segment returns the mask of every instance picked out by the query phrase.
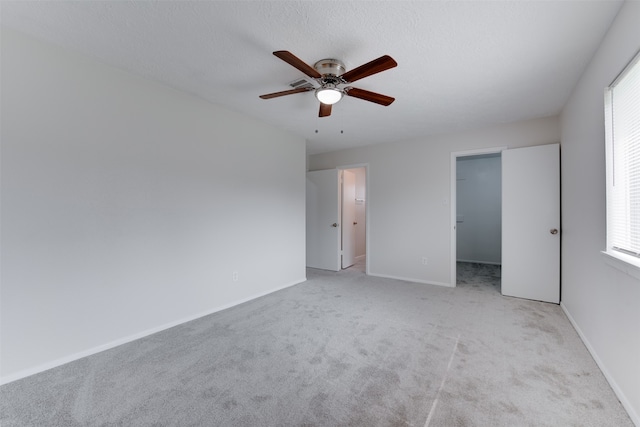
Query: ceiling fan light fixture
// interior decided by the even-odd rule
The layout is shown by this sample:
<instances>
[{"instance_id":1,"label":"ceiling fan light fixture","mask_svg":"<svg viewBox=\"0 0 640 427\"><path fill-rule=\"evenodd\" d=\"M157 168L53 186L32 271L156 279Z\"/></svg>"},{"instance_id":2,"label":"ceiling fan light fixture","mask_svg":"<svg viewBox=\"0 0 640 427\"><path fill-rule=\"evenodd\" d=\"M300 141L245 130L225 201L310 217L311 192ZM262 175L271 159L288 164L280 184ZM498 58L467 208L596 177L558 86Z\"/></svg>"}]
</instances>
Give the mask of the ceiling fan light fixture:
<instances>
[{"instance_id":1,"label":"ceiling fan light fixture","mask_svg":"<svg viewBox=\"0 0 640 427\"><path fill-rule=\"evenodd\" d=\"M321 87L316 90L315 95L318 100L322 103L328 105L332 105L336 103L341 100L343 95L343 91L335 87Z\"/></svg>"},{"instance_id":2,"label":"ceiling fan light fixture","mask_svg":"<svg viewBox=\"0 0 640 427\"><path fill-rule=\"evenodd\" d=\"M381 72L397 66L396 61L388 55L382 56L347 72L343 63L336 59L323 59L319 61L312 67L305 62L288 51L273 51L275 56L302 72L307 76L290 83L291 89L258 96L262 99L270 99L309 91L313 91L320 104L318 117L326 117L331 115L332 105L340 101L344 95L387 106L394 102L394 98L366 90L348 86L344 86L361 79Z\"/></svg>"}]
</instances>

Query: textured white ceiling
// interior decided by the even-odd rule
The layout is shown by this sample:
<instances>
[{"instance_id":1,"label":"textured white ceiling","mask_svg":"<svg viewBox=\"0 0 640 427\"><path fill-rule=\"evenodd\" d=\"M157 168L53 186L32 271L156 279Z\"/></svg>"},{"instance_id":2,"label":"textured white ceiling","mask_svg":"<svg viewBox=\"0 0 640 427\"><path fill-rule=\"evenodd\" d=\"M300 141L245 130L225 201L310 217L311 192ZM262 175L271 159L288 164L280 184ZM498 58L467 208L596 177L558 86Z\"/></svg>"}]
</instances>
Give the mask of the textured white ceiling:
<instances>
[{"instance_id":1,"label":"textured white ceiling","mask_svg":"<svg viewBox=\"0 0 640 427\"><path fill-rule=\"evenodd\" d=\"M2 25L94 57L107 64L130 71L270 123L306 138L309 154L362 145L407 140L431 134L444 133L558 114L569 94L621 6L621 1L509 1L100 1L0 2ZM398 62L398 67L355 82L354 86L397 98L389 108L347 96L334 106L332 116L318 119L318 103L311 91L264 101L257 96L290 88L286 85L304 74L272 55L275 50L289 50L310 65L323 58L339 58L349 70L387 53Z\"/></svg>"}]
</instances>

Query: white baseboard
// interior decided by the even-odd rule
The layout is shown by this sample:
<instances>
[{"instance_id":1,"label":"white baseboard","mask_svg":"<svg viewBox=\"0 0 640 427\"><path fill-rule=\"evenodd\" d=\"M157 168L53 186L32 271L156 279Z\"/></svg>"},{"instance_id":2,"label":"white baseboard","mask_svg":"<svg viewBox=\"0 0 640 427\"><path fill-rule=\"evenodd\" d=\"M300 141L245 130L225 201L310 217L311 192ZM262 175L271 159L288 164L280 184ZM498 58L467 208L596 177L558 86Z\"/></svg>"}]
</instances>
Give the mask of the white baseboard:
<instances>
[{"instance_id":1,"label":"white baseboard","mask_svg":"<svg viewBox=\"0 0 640 427\"><path fill-rule=\"evenodd\" d=\"M355 257L355 260L360 261L358 260L362 260L366 258L366 254L364 255L360 255Z\"/></svg>"},{"instance_id":2,"label":"white baseboard","mask_svg":"<svg viewBox=\"0 0 640 427\"><path fill-rule=\"evenodd\" d=\"M232 307L275 292L307 281L306 277L299 280L259 294L216 307L212 309L174 321L134 334L82 351L27 369L8 375L0 377L0 385L2 385L42 372L109 349L128 343L179 325Z\"/></svg>"},{"instance_id":3,"label":"white baseboard","mask_svg":"<svg viewBox=\"0 0 640 427\"><path fill-rule=\"evenodd\" d=\"M501 265L501 262L497 262L483 261L474 260L458 259L457 262L475 263L478 264L497 265Z\"/></svg>"},{"instance_id":4,"label":"white baseboard","mask_svg":"<svg viewBox=\"0 0 640 427\"><path fill-rule=\"evenodd\" d=\"M564 304L561 301L560 305L565 314L576 331L591 355L607 380L619 400L635 425L640 427L640 417L614 379L611 375L602 361L599 357L596 352Z\"/></svg>"},{"instance_id":5,"label":"white baseboard","mask_svg":"<svg viewBox=\"0 0 640 427\"><path fill-rule=\"evenodd\" d=\"M405 281L410 282L432 285L447 287L454 287L450 283L431 281L427 281L413 278L397 276L380 274L368 272L367 275L374 277L378 277L392 279Z\"/></svg>"}]
</instances>

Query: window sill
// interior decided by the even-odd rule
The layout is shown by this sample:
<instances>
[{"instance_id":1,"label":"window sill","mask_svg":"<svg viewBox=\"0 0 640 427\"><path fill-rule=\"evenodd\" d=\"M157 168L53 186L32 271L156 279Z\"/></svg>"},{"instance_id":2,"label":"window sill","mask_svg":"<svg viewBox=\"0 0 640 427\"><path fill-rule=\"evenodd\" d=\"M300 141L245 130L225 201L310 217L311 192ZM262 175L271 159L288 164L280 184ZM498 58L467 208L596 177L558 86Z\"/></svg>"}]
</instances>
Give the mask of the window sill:
<instances>
[{"instance_id":1,"label":"window sill","mask_svg":"<svg viewBox=\"0 0 640 427\"><path fill-rule=\"evenodd\" d=\"M603 251L601 252L604 256L605 262L610 266L619 270L630 276L640 280L640 260L634 257L619 253L614 253Z\"/></svg>"}]
</instances>

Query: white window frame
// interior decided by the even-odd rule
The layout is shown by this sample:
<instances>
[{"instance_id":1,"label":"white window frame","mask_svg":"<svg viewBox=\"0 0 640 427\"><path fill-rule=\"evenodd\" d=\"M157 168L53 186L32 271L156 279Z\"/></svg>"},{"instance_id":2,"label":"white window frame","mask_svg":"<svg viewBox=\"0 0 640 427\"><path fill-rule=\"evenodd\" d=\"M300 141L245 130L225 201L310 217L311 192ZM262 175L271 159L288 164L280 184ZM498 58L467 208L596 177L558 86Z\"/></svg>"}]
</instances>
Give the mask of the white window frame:
<instances>
[{"instance_id":1,"label":"white window frame","mask_svg":"<svg viewBox=\"0 0 640 427\"><path fill-rule=\"evenodd\" d=\"M617 222L613 215L614 209L614 170L614 148L618 150L624 149L621 142L616 144L616 137L620 138L613 125L614 108L622 108L615 101L615 88L631 73L640 73L640 51L605 90L605 131L606 151L607 229L607 237L606 248L603 252L607 257L607 263L633 276L640 278L640 250L637 246L633 252L634 244L629 242L630 247L620 248L621 238L617 239L616 245L614 235L617 229L620 235L620 216ZM626 209L618 209L618 213L627 209L626 220L622 222L622 227L627 229L625 236L630 236L630 221L629 208ZM640 110L640 99L634 99L633 110ZM636 131L634 138L634 148L637 140L639 153L640 153L640 140ZM628 194L629 188L623 186L624 194ZM640 112L637 116L640 121ZM639 253L635 255L630 252ZM624 250L631 249L631 251Z\"/></svg>"}]
</instances>

